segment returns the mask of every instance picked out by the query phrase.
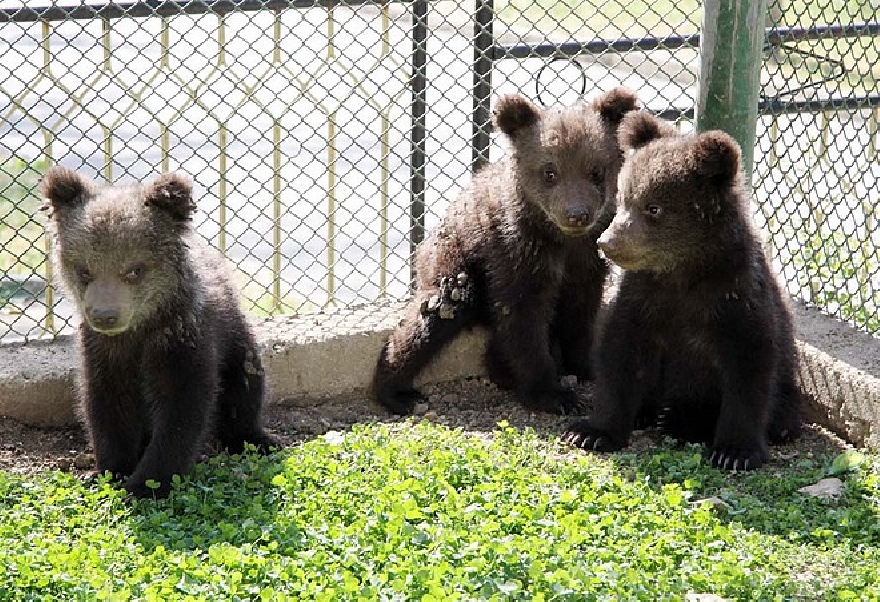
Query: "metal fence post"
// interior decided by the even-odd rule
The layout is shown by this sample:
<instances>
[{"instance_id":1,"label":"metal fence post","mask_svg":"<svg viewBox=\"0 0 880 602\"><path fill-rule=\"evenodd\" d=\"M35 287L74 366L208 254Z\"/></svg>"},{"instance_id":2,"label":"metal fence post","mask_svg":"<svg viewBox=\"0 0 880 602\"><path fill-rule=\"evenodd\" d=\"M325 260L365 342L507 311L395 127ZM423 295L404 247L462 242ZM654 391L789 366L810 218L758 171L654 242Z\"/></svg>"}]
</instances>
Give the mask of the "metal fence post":
<instances>
[{"instance_id":1,"label":"metal fence post","mask_svg":"<svg viewBox=\"0 0 880 602\"><path fill-rule=\"evenodd\" d=\"M696 110L696 129L700 132L713 129L723 129L738 141L742 152L742 165L747 183L751 182L760 86L760 70L762 62L762 49L765 37L766 0L706 0L703 4L703 16L700 47L701 66L698 98Z\"/></svg>"},{"instance_id":2,"label":"metal fence post","mask_svg":"<svg viewBox=\"0 0 880 602\"><path fill-rule=\"evenodd\" d=\"M429 0L414 0L412 8L412 72L410 83L412 94L411 114L412 124L410 135L411 152L410 165L410 257L413 257L418 244L424 239L425 229L425 203L426 125L427 103L426 97L427 79L426 74L427 54L428 14ZM413 264L410 269L410 283L415 282L415 269Z\"/></svg>"},{"instance_id":3,"label":"metal fence post","mask_svg":"<svg viewBox=\"0 0 880 602\"><path fill-rule=\"evenodd\" d=\"M472 172L476 172L481 166L488 162L490 145L491 113L490 98L492 90L491 78L494 61L494 36L493 32L494 14L494 0L476 0L474 21L473 103Z\"/></svg>"}]
</instances>

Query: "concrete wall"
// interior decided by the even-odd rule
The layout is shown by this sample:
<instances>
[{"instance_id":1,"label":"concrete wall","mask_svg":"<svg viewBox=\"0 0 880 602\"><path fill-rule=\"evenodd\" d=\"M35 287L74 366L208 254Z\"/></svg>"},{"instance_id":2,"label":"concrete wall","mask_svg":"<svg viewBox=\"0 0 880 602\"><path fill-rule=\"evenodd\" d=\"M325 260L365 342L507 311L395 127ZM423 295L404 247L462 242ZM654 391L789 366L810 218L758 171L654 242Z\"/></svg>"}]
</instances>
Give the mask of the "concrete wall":
<instances>
[{"instance_id":1,"label":"concrete wall","mask_svg":"<svg viewBox=\"0 0 880 602\"><path fill-rule=\"evenodd\" d=\"M350 393L368 386L377 357L386 337L399 318L400 304L388 304L301 317L283 317L255 322L261 350L270 383L272 400L308 404L317 399ZM806 414L857 445L880 448L880 340L813 310L797 307L796 316L801 384L811 400ZM0 415L35 425L55 426L71 424L75 419L75 399L74 378L79 362L71 337L63 337L52 343L36 343L0 347ZM485 334L478 330L459 337L421 376L418 384L440 382L485 374L481 358Z\"/></svg>"}]
</instances>

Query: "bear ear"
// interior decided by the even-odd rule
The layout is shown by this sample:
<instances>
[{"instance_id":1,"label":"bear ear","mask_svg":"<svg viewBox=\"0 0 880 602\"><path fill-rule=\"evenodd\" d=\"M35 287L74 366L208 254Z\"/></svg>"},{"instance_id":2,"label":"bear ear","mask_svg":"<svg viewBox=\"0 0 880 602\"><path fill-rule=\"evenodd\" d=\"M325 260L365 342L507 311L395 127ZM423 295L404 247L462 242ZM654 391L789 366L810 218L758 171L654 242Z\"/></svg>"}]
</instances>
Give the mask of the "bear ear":
<instances>
[{"instance_id":1,"label":"bear ear","mask_svg":"<svg viewBox=\"0 0 880 602\"><path fill-rule=\"evenodd\" d=\"M639 108L640 103L635 93L627 88L623 87L617 87L595 99L592 104L593 108L600 113L603 119L615 125L619 124L626 114Z\"/></svg>"},{"instance_id":2,"label":"bear ear","mask_svg":"<svg viewBox=\"0 0 880 602\"><path fill-rule=\"evenodd\" d=\"M695 140L694 159L698 173L709 179L718 186L729 186L739 172L741 151L737 142L728 134L719 130L714 130L697 135Z\"/></svg>"},{"instance_id":3,"label":"bear ear","mask_svg":"<svg viewBox=\"0 0 880 602\"><path fill-rule=\"evenodd\" d=\"M524 97L517 95L507 95L500 98L496 104L494 112L494 125L508 136L513 137L517 131L535 124L540 120L541 110Z\"/></svg>"},{"instance_id":4,"label":"bear ear","mask_svg":"<svg viewBox=\"0 0 880 602\"><path fill-rule=\"evenodd\" d=\"M640 148L652 141L659 138L676 136L678 133L675 127L645 111L629 113L622 120L618 132L619 144L623 150L632 150Z\"/></svg>"},{"instance_id":5,"label":"bear ear","mask_svg":"<svg viewBox=\"0 0 880 602\"><path fill-rule=\"evenodd\" d=\"M41 193L50 202L41 208L46 210L50 207L55 211L60 209L78 206L84 204L94 185L92 181L71 169L57 165L50 168L43 178L40 185Z\"/></svg>"},{"instance_id":6,"label":"bear ear","mask_svg":"<svg viewBox=\"0 0 880 602\"><path fill-rule=\"evenodd\" d=\"M183 222L191 219L196 206L192 198L192 181L187 177L174 173L165 173L146 186L144 205L148 207L152 207L165 212L177 221Z\"/></svg>"}]
</instances>

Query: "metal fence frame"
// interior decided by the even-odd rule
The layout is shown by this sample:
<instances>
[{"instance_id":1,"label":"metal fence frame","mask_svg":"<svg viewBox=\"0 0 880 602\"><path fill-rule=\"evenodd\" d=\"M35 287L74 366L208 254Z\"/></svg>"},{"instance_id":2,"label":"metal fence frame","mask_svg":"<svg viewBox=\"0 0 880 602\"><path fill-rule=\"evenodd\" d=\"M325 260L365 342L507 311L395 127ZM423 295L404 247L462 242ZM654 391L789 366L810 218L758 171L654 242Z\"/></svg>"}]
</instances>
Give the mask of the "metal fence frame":
<instances>
[{"instance_id":1,"label":"metal fence frame","mask_svg":"<svg viewBox=\"0 0 880 602\"><path fill-rule=\"evenodd\" d=\"M8 8L0 10L0 24L13 22L44 23L44 60L48 67L48 29L53 21L102 20L105 33L110 31L110 20L119 18L156 17L164 19L172 16L213 14L220 18L238 12L274 12L276 16L275 43L279 43L278 14L288 9L352 7L371 4L383 10L392 4L406 5L411 12L410 92L409 113L409 243L410 253L424 239L426 208L427 119L429 0L143 0L120 4ZM502 44L494 36L495 0L474 0L472 49L471 170L476 170L488 160L490 147L492 76L495 66L501 61L539 58L548 61L614 52L697 49L701 42L700 34L576 41ZM868 151L869 160L877 160L877 136L880 117L880 95L840 96L819 100L790 98L792 89L772 96L761 96L757 115L767 117L796 113L818 114L868 109L871 134ZM766 29L765 53L797 42L880 36L880 21L800 27L771 26ZM328 263L327 288L331 296L335 286L333 268L335 248L333 210L335 199L335 175L332 168L328 174ZM380 290L385 291L386 279L388 201L387 178L383 178L380 242L381 253ZM694 121L694 108L670 108L655 111L661 117L676 121ZM54 334L51 273L48 277L46 329ZM279 181L273 183L275 221L280 219ZM771 151L766 161L775 161L776 131L770 126ZM220 157L220 194L223 199L225 161ZM277 304L281 298L279 279L276 275L273 290ZM272 234L274 247L279 249L281 232L277 227ZM51 161L51 138L46 133L46 156ZM280 274L280 256L276 253L273 260L275 273ZM331 115L328 125L331 139L337 125ZM226 245L223 227L217 244L224 250ZM335 150L331 142L328 149L331 167ZM219 210L221 224L225 218L225 206L221 203ZM168 167L168 148L163 154L163 166ZM161 143L167 148L167 131L163 131ZM108 62L109 44L105 39L104 55ZM167 50L167 22L162 37ZM276 181L280 166L275 162ZM221 126L221 145L224 134Z\"/></svg>"}]
</instances>

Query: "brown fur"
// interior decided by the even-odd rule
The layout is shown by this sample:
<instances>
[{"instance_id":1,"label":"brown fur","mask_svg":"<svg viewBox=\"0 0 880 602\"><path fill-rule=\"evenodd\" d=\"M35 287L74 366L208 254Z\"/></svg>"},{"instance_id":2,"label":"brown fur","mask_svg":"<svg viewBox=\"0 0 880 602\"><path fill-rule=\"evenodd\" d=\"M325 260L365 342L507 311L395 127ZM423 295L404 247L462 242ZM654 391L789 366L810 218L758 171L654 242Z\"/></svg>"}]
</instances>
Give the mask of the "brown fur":
<instances>
[{"instance_id":1,"label":"brown fur","mask_svg":"<svg viewBox=\"0 0 880 602\"><path fill-rule=\"evenodd\" d=\"M145 186L100 186L69 169L54 166L46 175L41 186L53 212L50 227L54 244L54 264L83 319L78 334L82 357L81 389L82 409L95 453L97 469L126 477L123 487L136 496L167 495L172 475L189 473L211 428L232 452L240 452L248 441L264 452L276 442L259 424L265 382L253 335L238 305L238 296L220 255L207 247L189 227L194 206L191 181L175 174L165 174ZM152 491L146 484L147 479L159 482L159 488Z\"/></svg>"},{"instance_id":2,"label":"brown fur","mask_svg":"<svg viewBox=\"0 0 880 602\"><path fill-rule=\"evenodd\" d=\"M659 418L668 433L681 439L711 443L710 460L715 466L737 470L757 468L769 458L767 442L792 438L798 430L800 397L795 384L795 353L791 314L787 300L768 264L750 216L749 199L739 168L739 147L731 137L719 130L692 136L679 136L674 128L646 113L631 113L620 124L621 147L634 150L620 173L617 215L597 243L607 256L626 270L599 337L596 415L569 427L564 437L579 446L599 450L614 450L625 445L637 419Z\"/></svg>"},{"instance_id":3,"label":"brown fur","mask_svg":"<svg viewBox=\"0 0 880 602\"><path fill-rule=\"evenodd\" d=\"M616 133L621 117L638 105L634 93L617 88L589 104L542 110L520 96L501 97L495 109L495 125L508 139L511 145L504 159L479 171L452 202L442 222L418 248L415 259L417 278L414 294L400 326L391 335L380 356L372 385L377 400L396 413L409 413L420 394L412 388L413 379L439 350L463 329L479 324L491 331L486 356L490 376L497 384L515 389L524 404L543 411L570 412L579 405L573 391L559 386L558 372L590 379L589 350L593 335L593 327L607 266L598 256L595 239L611 219L606 210L612 207L621 160Z\"/></svg>"}]
</instances>

